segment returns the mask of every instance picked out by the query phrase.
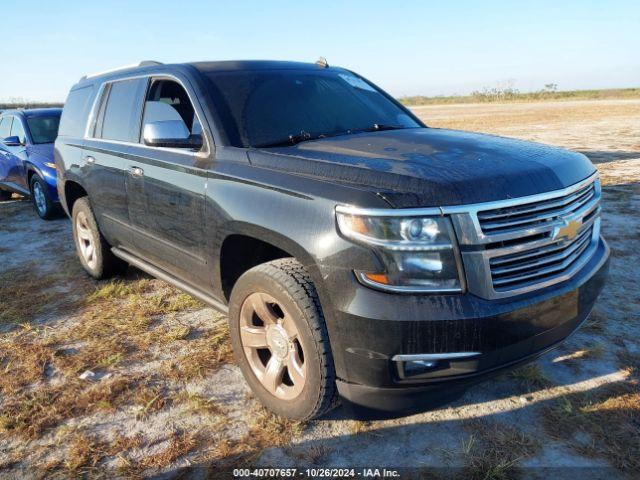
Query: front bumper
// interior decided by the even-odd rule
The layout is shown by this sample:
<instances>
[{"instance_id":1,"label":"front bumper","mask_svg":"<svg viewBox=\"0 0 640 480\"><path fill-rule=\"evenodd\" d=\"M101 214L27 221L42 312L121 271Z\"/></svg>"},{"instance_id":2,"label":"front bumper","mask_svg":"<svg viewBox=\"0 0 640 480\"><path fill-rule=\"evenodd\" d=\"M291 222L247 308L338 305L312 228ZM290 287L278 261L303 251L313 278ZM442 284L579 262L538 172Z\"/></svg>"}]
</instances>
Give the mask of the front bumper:
<instances>
[{"instance_id":1,"label":"front bumper","mask_svg":"<svg viewBox=\"0 0 640 480\"><path fill-rule=\"evenodd\" d=\"M608 270L609 248L601 238L596 251L589 261L579 272L566 282L520 296L490 301L471 295L413 296L393 295L361 288L348 306L337 313L336 326L343 360L340 364L338 386L339 394L351 403L379 411L390 411L413 408L442 396L453 397L472 384L503 370L531 360L559 344L581 325L588 316L604 284ZM403 362L393 360L394 356L442 353L449 352L480 352L472 357L441 361L433 368L416 375L405 376Z\"/></svg>"}]
</instances>

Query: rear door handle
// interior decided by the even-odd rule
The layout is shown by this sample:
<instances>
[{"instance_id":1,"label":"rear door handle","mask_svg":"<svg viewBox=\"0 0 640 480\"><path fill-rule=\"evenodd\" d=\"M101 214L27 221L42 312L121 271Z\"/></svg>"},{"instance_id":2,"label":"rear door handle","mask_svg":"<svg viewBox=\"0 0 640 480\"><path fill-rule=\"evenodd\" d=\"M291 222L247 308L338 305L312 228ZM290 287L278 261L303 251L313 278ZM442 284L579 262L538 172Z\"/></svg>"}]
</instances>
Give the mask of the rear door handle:
<instances>
[{"instance_id":1,"label":"rear door handle","mask_svg":"<svg viewBox=\"0 0 640 480\"><path fill-rule=\"evenodd\" d=\"M95 164L95 158L91 156L87 156L86 155L85 160L87 164L87 165L91 165Z\"/></svg>"},{"instance_id":2,"label":"rear door handle","mask_svg":"<svg viewBox=\"0 0 640 480\"><path fill-rule=\"evenodd\" d=\"M142 168L133 166L135 167L130 167L129 170L130 174L134 177L142 177L144 174L144 172Z\"/></svg>"}]
</instances>

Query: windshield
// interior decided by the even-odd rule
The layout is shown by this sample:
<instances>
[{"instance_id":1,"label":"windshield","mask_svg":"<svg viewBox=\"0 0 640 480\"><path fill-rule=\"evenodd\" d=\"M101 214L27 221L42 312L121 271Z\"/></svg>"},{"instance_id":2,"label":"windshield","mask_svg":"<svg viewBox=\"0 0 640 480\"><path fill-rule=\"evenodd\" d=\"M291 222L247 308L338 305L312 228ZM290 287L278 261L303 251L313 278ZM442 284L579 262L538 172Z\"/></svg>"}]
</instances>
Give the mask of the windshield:
<instances>
[{"instance_id":1,"label":"windshield","mask_svg":"<svg viewBox=\"0 0 640 480\"><path fill-rule=\"evenodd\" d=\"M53 143L57 136L60 119L60 115L56 116L40 116L27 118L27 122L31 137L34 144L40 144Z\"/></svg>"},{"instance_id":2,"label":"windshield","mask_svg":"<svg viewBox=\"0 0 640 480\"><path fill-rule=\"evenodd\" d=\"M320 137L393 128L416 128L421 126L400 107L362 78L345 71L329 71L286 70L282 71L217 72L208 74L212 96L231 145L239 147L265 147L286 144Z\"/></svg>"}]
</instances>

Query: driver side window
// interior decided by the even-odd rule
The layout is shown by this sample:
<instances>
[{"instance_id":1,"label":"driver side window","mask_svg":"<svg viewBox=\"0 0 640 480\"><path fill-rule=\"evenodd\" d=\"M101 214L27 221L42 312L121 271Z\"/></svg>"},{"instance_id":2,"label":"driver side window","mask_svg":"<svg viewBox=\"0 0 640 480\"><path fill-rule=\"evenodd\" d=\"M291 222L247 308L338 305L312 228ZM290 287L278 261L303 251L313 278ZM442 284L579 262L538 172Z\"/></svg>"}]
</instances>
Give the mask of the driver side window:
<instances>
[{"instance_id":1,"label":"driver side window","mask_svg":"<svg viewBox=\"0 0 640 480\"><path fill-rule=\"evenodd\" d=\"M190 136L202 136L202 128L200 124L194 108L187 93L181 85L175 80L154 80L149 90L145 100L143 120L143 127L141 131L141 142L145 129L146 125L154 122L177 121L184 125L185 129L189 132Z\"/></svg>"}]
</instances>

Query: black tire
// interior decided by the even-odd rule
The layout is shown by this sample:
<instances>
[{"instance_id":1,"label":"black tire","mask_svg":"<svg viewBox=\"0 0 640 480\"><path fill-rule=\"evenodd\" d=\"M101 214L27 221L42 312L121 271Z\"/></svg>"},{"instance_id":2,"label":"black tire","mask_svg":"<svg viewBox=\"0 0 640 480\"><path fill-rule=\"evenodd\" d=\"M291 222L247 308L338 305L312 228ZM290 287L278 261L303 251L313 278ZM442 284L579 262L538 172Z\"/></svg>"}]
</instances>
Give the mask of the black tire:
<instances>
[{"instance_id":1,"label":"black tire","mask_svg":"<svg viewBox=\"0 0 640 480\"><path fill-rule=\"evenodd\" d=\"M52 200L48 191L48 188L45 181L38 175L34 174L30 181L31 200L37 214L44 220L49 220L57 216L59 212L56 204Z\"/></svg>"},{"instance_id":2,"label":"black tire","mask_svg":"<svg viewBox=\"0 0 640 480\"><path fill-rule=\"evenodd\" d=\"M11 199L12 197L12 192L5 190L0 190L0 201L7 201Z\"/></svg>"},{"instance_id":3,"label":"black tire","mask_svg":"<svg viewBox=\"0 0 640 480\"><path fill-rule=\"evenodd\" d=\"M276 414L294 420L307 421L323 415L337 404L334 363L323 313L315 287L303 265L293 258L283 258L259 265L245 272L237 281L231 294L229 313L230 335L236 360L252 390L264 406ZM286 311L290 312L298 331L306 366L306 379L301 392L296 398L289 400L278 398L267 390L253 372L244 352L240 335L240 312L245 299L255 292L266 293L282 304Z\"/></svg>"},{"instance_id":4,"label":"black tire","mask_svg":"<svg viewBox=\"0 0 640 480\"><path fill-rule=\"evenodd\" d=\"M72 223L74 240L76 247L77 254L82 265L89 275L96 279L104 279L125 271L127 267L127 263L115 256L111 251L111 247L99 230L95 217L87 197L82 197L74 202L72 214ZM95 255L90 261L86 259L81 245L83 241L79 236L79 230L90 237ZM79 216L83 219L84 228L79 228L78 223Z\"/></svg>"}]
</instances>

